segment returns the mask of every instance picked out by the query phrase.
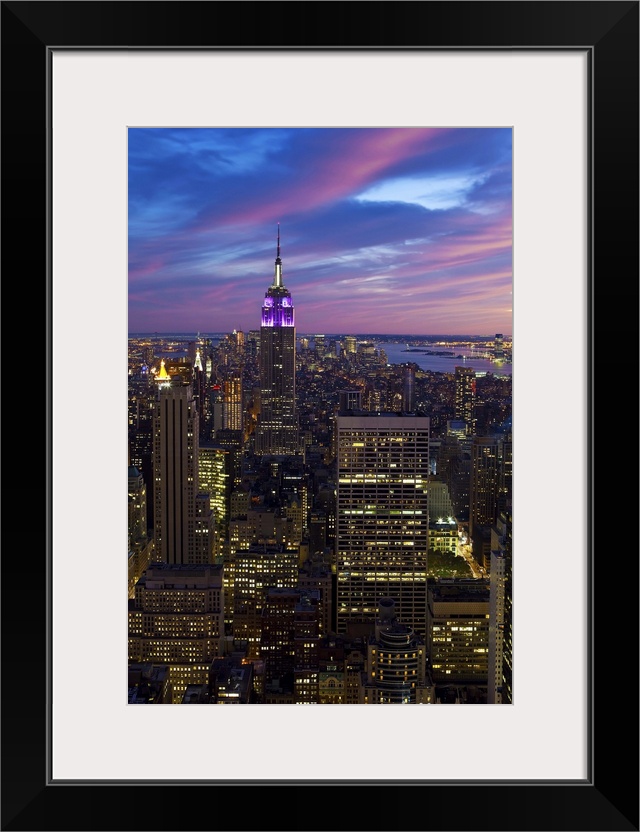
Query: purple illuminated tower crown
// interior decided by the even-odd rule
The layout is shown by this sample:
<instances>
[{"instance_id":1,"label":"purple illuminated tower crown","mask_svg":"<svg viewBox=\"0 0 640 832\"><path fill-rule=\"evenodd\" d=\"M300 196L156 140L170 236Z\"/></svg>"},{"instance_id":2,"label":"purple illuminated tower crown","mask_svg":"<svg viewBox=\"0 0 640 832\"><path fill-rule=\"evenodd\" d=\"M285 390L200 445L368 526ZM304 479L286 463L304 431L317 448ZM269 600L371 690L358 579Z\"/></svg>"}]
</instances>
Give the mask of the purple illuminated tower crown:
<instances>
[{"instance_id":1,"label":"purple illuminated tower crown","mask_svg":"<svg viewBox=\"0 0 640 832\"><path fill-rule=\"evenodd\" d=\"M280 253L280 233L278 224L277 251L273 283L267 290L262 306L259 361L260 381L260 411L257 425L255 446L258 454L287 455L299 453L299 430L296 406L295 378L296 374L296 331L294 323L294 310L290 292L284 286L282 280L282 263Z\"/></svg>"},{"instance_id":2,"label":"purple illuminated tower crown","mask_svg":"<svg viewBox=\"0 0 640 832\"><path fill-rule=\"evenodd\" d=\"M277 251L273 283L267 290L262 307L261 326L266 327L294 327L294 309L290 292L284 286L282 280L282 262L280 254L280 232L278 223L277 244Z\"/></svg>"}]
</instances>

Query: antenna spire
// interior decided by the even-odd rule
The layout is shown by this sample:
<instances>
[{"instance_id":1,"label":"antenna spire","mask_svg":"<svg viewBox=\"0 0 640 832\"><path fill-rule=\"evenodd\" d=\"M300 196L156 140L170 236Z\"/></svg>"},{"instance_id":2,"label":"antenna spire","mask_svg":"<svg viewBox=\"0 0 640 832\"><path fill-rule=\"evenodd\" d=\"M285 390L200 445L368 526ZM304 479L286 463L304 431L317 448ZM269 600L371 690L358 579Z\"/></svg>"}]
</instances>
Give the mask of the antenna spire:
<instances>
[{"instance_id":1,"label":"antenna spire","mask_svg":"<svg viewBox=\"0 0 640 832\"><path fill-rule=\"evenodd\" d=\"M275 264L274 287L282 287L282 264L280 250L280 222L277 225L277 254Z\"/></svg>"}]
</instances>

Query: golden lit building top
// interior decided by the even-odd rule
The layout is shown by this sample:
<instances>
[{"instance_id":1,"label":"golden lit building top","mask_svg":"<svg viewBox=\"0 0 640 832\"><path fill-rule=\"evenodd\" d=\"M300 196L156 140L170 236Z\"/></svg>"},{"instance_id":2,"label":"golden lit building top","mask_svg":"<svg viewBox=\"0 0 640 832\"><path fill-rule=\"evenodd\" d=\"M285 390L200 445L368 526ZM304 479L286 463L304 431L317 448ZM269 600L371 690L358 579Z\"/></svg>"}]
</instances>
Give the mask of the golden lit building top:
<instances>
[{"instance_id":1,"label":"golden lit building top","mask_svg":"<svg viewBox=\"0 0 640 832\"><path fill-rule=\"evenodd\" d=\"M164 359L161 360L160 370L156 373L155 378L155 382L160 386L169 386L171 383L171 378L167 372Z\"/></svg>"}]
</instances>

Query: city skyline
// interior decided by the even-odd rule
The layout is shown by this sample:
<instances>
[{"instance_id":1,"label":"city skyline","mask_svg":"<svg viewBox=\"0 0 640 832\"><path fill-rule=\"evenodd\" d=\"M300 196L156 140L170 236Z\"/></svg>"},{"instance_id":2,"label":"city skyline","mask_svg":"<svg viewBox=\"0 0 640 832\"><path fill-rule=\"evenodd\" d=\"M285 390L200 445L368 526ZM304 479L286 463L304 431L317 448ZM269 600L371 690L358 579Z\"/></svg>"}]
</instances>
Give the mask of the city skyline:
<instances>
[{"instance_id":1,"label":"city skyline","mask_svg":"<svg viewBox=\"0 0 640 832\"><path fill-rule=\"evenodd\" d=\"M273 259L279 223L285 264L283 277L299 306L297 331L427 335L450 333L482 336L500 332L511 338L512 300L511 129L386 129L273 129L135 128L129 130L129 332L207 332L256 329L260 320L259 298L270 275L264 265Z\"/></svg>"},{"instance_id":2,"label":"city skyline","mask_svg":"<svg viewBox=\"0 0 640 832\"><path fill-rule=\"evenodd\" d=\"M230 332L218 341L200 333L176 354L172 338L129 338L128 563L128 704L434 704L512 703L511 598L511 374L477 372L448 350L455 374L419 370L415 362L396 364L375 342L350 336L335 340L319 334L296 345L297 303L284 282L279 230L272 279L263 296L260 330ZM503 364L503 338L497 334L485 359ZM229 416L235 398L240 419L232 426ZM406 349L441 357L442 350Z\"/></svg>"},{"instance_id":3,"label":"city skyline","mask_svg":"<svg viewBox=\"0 0 640 832\"><path fill-rule=\"evenodd\" d=\"M511 294L510 188L511 157L501 131L325 129L285 131L133 131L130 192L130 311L148 316L130 321L128 372L128 703L135 704L410 704L512 703L510 578L511 574L511 329L500 306ZM145 180L142 146L147 141L156 147L146 164L161 175ZM466 332L473 344L454 337L431 344L442 330ZM286 214L274 224L270 247L266 224L275 206ZM289 251L281 235L285 222L292 233ZM423 370L422 359L437 362L440 370Z\"/></svg>"}]
</instances>

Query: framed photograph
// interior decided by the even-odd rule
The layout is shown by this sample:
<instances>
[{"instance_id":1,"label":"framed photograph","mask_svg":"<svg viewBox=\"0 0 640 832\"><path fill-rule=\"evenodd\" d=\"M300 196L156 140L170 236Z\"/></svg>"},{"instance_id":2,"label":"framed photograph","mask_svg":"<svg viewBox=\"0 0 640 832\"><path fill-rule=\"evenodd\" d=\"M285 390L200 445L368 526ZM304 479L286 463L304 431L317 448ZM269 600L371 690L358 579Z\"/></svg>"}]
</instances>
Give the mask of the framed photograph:
<instances>
[{"instance_id":1,"label":"framed photograph","mask_svg":"<svg viewBox=\"0 0 640 832\"><path fill-rule=\"evenodd\" d=\"M32 362L45 396L26 383L19 433L37 453L10 481L18 518L34 512L44 518L37 548L28 534L7 546L3 563L3 830L349 829L516 830L638 830L638 696L627 677L637 658L637 557L620 538L613 495L628 495L624 473L637 430L628 430L629 348L637 345L638 233L638 2L480 2L222 2L2 2L4 271L11 312L17 275L36 285L38 320L5 367ZM127 360L127 138L130 128L214 128L221 127L507 128L513 135L514 507L515 702L501 707L436 708L228 709L218 718L198 709L135 709L123 702L126 617L121 603L126 511L121 489L126 451L124 370Z\"/></svg>"}]
</instances>

